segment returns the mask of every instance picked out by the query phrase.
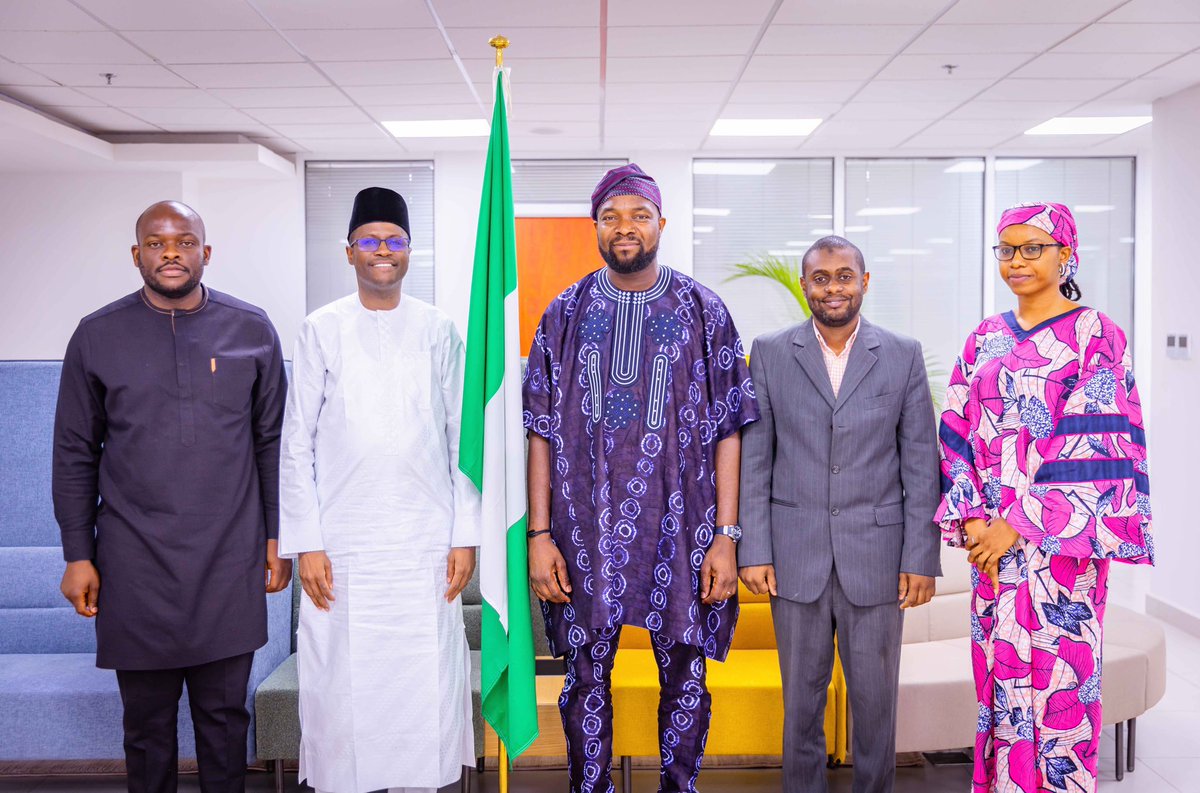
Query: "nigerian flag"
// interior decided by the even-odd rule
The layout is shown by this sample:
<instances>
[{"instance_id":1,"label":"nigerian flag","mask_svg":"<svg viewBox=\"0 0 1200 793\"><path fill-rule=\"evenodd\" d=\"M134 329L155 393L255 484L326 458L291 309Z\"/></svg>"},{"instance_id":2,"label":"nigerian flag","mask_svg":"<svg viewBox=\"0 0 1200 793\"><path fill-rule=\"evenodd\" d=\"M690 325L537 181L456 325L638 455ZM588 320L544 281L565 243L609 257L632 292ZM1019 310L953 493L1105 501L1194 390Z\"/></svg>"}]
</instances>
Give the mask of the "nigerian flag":
<instances>
[{"instance_id":1,"label":"nigerian flag","mask_svg":"<svg viewBox=\"0 0 1200 793\"><path fill-rule=\"evenodd\" d=\"M479 570L482 599L482 712L514 759L526 749L538 736L534 655L527 569L525 455L522 407L516 251L511 176L503 71L497 68L494 111L484 177L472 278L460 451L460 468L482 492L482 535Z\"/></svg>"}]
</instances>

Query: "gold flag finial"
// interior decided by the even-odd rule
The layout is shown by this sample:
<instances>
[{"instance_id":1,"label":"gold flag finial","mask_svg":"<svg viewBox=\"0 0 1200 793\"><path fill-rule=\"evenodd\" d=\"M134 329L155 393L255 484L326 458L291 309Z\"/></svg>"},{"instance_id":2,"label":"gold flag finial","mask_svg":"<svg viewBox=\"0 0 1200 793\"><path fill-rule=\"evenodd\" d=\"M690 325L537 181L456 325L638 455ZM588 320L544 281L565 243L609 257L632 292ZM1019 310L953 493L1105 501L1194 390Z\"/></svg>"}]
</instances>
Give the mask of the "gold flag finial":
<instances>
[{"instance_id":1,"label":"gold flag finial","mask_svg":"<svg viewBox=\"0 0 1200 793\"><path fill-rule=\"evenodd\" d=\"M488 43L496 50L496 65L498 68L503 66L503 50L509 46L509 40L505 37L501 35L497 35L490 39Z\"/></svg>"}]
</instances>

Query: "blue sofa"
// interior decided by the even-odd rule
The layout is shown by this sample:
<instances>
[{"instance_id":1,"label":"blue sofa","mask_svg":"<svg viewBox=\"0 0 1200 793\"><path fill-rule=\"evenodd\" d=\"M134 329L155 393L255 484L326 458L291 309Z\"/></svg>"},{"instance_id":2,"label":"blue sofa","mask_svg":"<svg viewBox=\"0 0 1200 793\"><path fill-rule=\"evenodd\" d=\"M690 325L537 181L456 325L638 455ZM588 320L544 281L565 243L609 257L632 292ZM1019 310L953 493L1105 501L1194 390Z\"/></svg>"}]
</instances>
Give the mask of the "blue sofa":
<instances>
[{"instance_id":1,"label":"blue sofa","mask_svg":"<svg viewBox=\"0 0 1200 793\"><path fill-rule=\"evenodd\" d=\"M95 637L92 623L77 615L58 590L64 564L51 501L51 437L61 362L0 361L0 630L0 761L94 761L123 759L120 699L114 672L95 668ZM254 690L291 654L291 594L288 590L268 597L269 643L256 653L246 700L252 716L247 749L248 762L255 762ZM185 693L179 717L180 758L195 758L194 737Z\"/></svg>"}]
</instances>

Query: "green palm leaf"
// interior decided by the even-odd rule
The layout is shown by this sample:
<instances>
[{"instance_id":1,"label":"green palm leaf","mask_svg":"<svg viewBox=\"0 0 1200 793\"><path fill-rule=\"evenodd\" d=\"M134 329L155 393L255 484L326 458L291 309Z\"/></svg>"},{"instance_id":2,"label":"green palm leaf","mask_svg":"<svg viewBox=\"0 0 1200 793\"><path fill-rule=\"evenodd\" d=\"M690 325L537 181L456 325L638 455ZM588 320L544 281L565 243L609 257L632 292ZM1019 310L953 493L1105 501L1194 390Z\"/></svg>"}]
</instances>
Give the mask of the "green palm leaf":
<instances>
[{"instance_id":1,"label":"green palm leaf","mask_svg":"<svg viewBox=\"0 0 1200 793\"><path fill-rule=\"evenodd\" d=\"M769 255L753 255L748 261L734 264L732 268L734 272L724 280L728 281L744 278L763 278L773 281L787 290L797 302L805 318L811 317L811 313L805 297L801 279L800 263L789 257L781 257Z\"/></svg>"}]
</instances>

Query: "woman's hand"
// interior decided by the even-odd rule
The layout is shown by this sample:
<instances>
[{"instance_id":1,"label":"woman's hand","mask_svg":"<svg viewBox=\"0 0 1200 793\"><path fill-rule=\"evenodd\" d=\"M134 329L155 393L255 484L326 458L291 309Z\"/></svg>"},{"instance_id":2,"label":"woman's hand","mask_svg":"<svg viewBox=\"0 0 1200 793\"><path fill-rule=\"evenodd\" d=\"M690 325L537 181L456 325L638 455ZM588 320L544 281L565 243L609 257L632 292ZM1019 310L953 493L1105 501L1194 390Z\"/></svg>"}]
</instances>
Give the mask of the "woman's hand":
<instances>
[{"instance_id":1,"label":"woman's hand","mask_svg":"<svg viewBox=\"0 0 1200 793\"><path fill-rule=\"evenodd\" d=\"M1004 519L998 517L986 522L981 519L974 519L966 523L968 559L982 574L986 574L992 581L994 589L998 590L998 571L1000 558L1021 540L1021 535Z\"/></svg>"}]
</instances>

